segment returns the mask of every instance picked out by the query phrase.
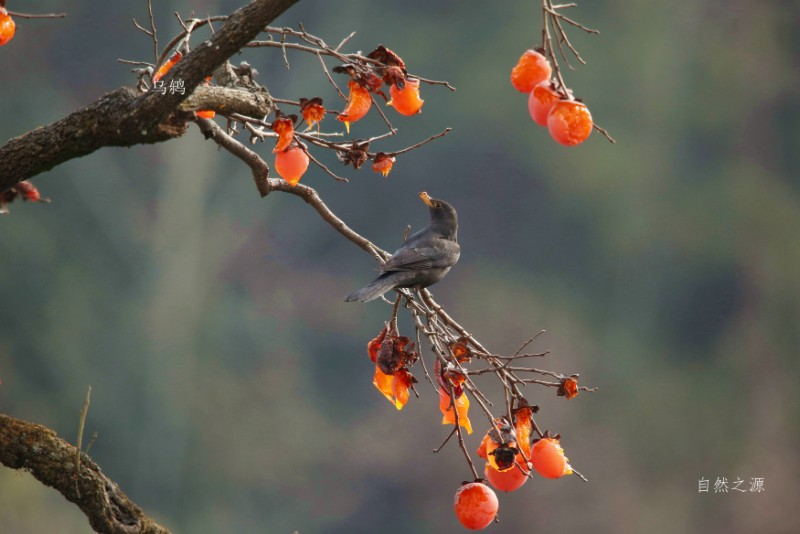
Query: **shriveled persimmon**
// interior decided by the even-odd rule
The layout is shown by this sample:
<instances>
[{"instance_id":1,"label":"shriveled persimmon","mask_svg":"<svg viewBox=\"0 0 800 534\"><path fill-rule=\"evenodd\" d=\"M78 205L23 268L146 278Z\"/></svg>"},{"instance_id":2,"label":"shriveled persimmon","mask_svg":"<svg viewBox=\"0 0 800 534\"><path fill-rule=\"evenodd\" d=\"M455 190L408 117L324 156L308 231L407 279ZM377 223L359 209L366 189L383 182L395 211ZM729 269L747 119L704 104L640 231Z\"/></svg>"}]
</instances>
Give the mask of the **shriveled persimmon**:
<instances>
[{"instance_id":1,"label":"shriveled persimmon","mask_svg":"<svg viewBox=\"0 0 800 534\"><path fill-rule=\"evenodd\" d=\"M297 116L286 116L276 110L276 116L272 124L272 130L278 134L279 138L272 152L277 153L288 148L294 138L294 118Z\"/></svg>"},{"instance_id":2,"label":"shriveled persimmon","mask_svg":"<svg viewBox=\"0 0 800 534\"><path fill-rule=\"evenodd\" d=\"M548 478L556 479L566 475L572 474L572 469L558 439L548 437L539 440L532 446L531 461L535 470L543 477Z\"/></svg>"},{"instance_id":3,"label":"shriveled persimmon","mask_svg":"<svg viewBox=\"0 0 800 534\"><path fill-rule=\"evenodd\" d=\"M376 365L373 381L373 385L393 404L395 404L393 386L394 380L394 376L383 372L380 367Z\"/></svg>"},{"instance_id":4,"label":"shriveled persimmon","mask_svg":"<svg viewBox=\"0 0 800 534\"><path fill-rule=\"evenodd\" d=\"M299 102L303 119L306 121L307 129L311 129L315 124L319 128L321 122L326 114L326 110L320 97L315 97L311 99L300 98Z\"/></svg>"},{"instance_id":5,"label":"shriveled persimmon","mask_svg":"<svg viewBox=\"0 0 800 534\"><path fill-rule=\"evenodd\" d=\"M376 337L369 341L367 347L367 351L370 358L375 364L377 360L378 353L387 334L389 330L389 326L390 325L386 324Z\"/></svg>"},{"instance_id":6,"label":"shriveled persimmon","mask_svg":"<svg viewBox=\"0 0 800 534\"><path fill-rule=\"evenodd\" d=\"M516 65L511 72L511 83L517 90L523 93L530 93L536 85L550 78L552 70L548 60L544 55L535 50L526 50L522 55Z\"/></svg>"},{"instance_id":7,"label":"shriveled persimmon","mask_svg":"<svg viewBox=\"0 0 800 534\"><path fill-rule=\"evenodd\" d=\"M154 83L159 81L174 65L182 59L183 55L180 51L176 51L156 72L153 76L152 79Z\"/></svg>"},{"instance_id":8,"label":"shriveled persimmon","mask_svg":"<svg viewBox=\"0 0 800 534\"><path fill-rule=\"evenodd\" d=\"M530 459L531 451L531 437L533 426L533 422L532 418L534 409L526 403L514 410L514 426L518 447L521 453L526 459Z\"/></svg>"},{"instance_id":9,"label":"shriveled persimmon","mask_svg":"<svg viewBox=\"0 0 800 534\"><path fill-rule=\"evenodd\" d=\"M420 99L419 88L419 80L406 78L404 87L400 90L396 84L390 85L390 96L391 98L387 104L393 107L399 113L406 116L414 115L420 112L425 100Z\"/></svg>"},{"instance_id":10,"label":"shriveled persimmon","mask_svg":"<svg viewBox=\"0 0 800 534\"><path fill-rule=\"evenodd\" d=\"M308 155L304 150L297 146L292 146L284 150L276 153L275 162L275 168L279 175L291 185L294 186L298 183L307 170L310 160Z\"/></svg>"},{"instance_id":11,"label":"shriveled persimmon","mask_svg":"<svg viewBox=\"0 0 800 534\"><path fill-rule=\"evenodd\" d=\"M567 399L573 398L577 396L579 392L578 386L577 375L574 376L563 378L557 392L557 396L563 396Z\"/></svg>"},{"instance_id":12,"label":"shriveled persimmon","mask_svg":"<svg viewBox=\"0 0 800 534\"><path fill-rule=\"evenodd\" d=\"M23 199L32 202L37 202L42 201L49 202L49 199L42 199L41 195L38 189L29 181L24 180L19 182L15 185L16 190L22 195Z\"/></svg>"},{"instance_id":13,"label":"shriveled persimmon","mask_svg":"<svg viewBox=\"0 0 800 534\"><path fill-rule=\"evenodd\" d=\"M469 345L469 340L463 336L455 341L450 342L447 346L452 356L461 364L470 362L472 355L472 351Z\"/></svg>"},{"instance_id":14,"label":"shriveled persimmon","mask_svg":"<svg viewBox=\"0 0 800 534\"><path fill-rule=\"evenodd\" d=\"M581 102L569 100L561 100L553 106L548 115L547 125L550 134L558 143L568 146L573 146L581 143L587 139L592 132L593 124L591 115L586 105Z\"/></svg>"},{"instance_id":15,"label":"shriveled persimmon","mask_svg":"<svg viewBox=\"0 0 800 534\"><path fill-rule=\"evenodd\" d=\"M500 444L491 438L486 445L485 450L489 464L495 469L502 472L512 469L516 461L521 458L516 442L512 438Z\"/></svg>"},{"instance_id":16,"label":"shriveled persimmon","mask_svg":"<svg viewBox=\"0 0 800 534\"><path fill-rule=\"evenodd\" d=\"M395 372L392 387L392 391L395 399L394 402L397 409L401 410L409 400L409 390L413 387L413 383L417 381L410 372L404 368L402 368Z\"/></svg>"},{"instance_id":17,"label":"shriveled persimmon","mask_svg":"<svg viewBox=\"0 0 800 534\"><path fill-rule=\"evenodd\" d=\"M471 423L468 417L468 413L470 402L466 394L461 395L456 397L455 402L455 411L453 408L450 395L444 388L440 388L439 392L440 398L439 408L443 415L442 421L442 425L455 424L456 420L456 414L458 415L459 425L467 430L468 435L472 433Z\"/></svg>"},{"instance_id":18,"label":"shriveled persimmon","mask_svg":"<svg viewBox=\"0 0 800 534\"><path fill-rule=\"evenodd\" d=\"M350 80L348 85L350 92L345 110L336 119L344 123L349 134L350 129L350 124L356 122L365 116L369 110L372 104L372 99L370 95L369 90L354 80Z\"/></svg>"},{"instance_id":19,"label":"shriveled persimmon","mask_svg":"<svg viewBox=\"0 0 800 534\"><path fill-rule=\"evenodd\" d=\"M485 459L496 469L502 471L509 469L513 466L515 456L519 452L517 448L517 440L514 429L508 422L505 417L499 417L494 419L494 424L486 433L481 443L477 452L480 457Z\"/></svg>"},{"instance_id":20,"label":"shriveled persimmon","mask_svg":"<svg viewBox=\"0 0 800 534\"><path fill-rule=\"evenodd\" d=\"M391 171L395 162L395 157L388 155L380 151L375 157L373 161L373 165L371 167L373 171L381 173L385 177L387 177Z\"/></svg>"},{"instance_id":21,"label":"shriveled persimmon","mask_svg":"<svg viewBox=\"0 0 800 534\"><path fill-rule=\"evenodd\" d=\"M493 490L481 482L464 483L455 493L454 502L455 513L460 523L468 529L477 530L485 528L495 519L499 506L497 497Z\"/></svg>"}]
</instances>

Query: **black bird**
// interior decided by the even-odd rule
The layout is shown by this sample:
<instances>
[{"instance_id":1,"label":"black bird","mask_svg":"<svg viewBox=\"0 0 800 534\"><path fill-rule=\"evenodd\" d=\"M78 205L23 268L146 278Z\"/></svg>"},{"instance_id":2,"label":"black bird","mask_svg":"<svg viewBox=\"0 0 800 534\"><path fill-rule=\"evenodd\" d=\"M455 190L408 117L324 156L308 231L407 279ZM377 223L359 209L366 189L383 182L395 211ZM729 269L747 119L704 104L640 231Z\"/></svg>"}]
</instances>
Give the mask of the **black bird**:
<instances>
[{"instance_id":1,"label":"black bird","mask_svg":"<svg viewBox=\"0 0 800 534\"><path fill-rule=\"evenodd\" d=\"M366 302L376 299L391 289L399 287L404 288L425 288L441 280L458 261L460 254L460 247L457 242L457 215L455 209L447 202L429 197L425 191L418 195L430 209L431 222L427 227L411 235L401 247L379 269L384 272L370 284L348 296L345 300L349 302L356 301Z\"/></svg>"}]
</instances>

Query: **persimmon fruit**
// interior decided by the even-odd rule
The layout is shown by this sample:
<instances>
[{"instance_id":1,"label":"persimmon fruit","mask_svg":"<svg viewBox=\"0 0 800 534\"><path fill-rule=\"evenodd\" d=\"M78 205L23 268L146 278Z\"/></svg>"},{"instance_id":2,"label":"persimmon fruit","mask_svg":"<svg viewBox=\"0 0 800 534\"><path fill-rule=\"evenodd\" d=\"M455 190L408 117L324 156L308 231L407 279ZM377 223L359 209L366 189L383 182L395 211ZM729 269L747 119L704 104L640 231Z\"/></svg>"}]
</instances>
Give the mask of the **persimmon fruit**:
<instances>
[{"instance_id":1,"label":"persimmon fruit","mask_svg":"<svg viewBox=\"0 0 800 534\"><path fill-rule=\"evenodd\" d=\"M296 146L292 146L285 150L276 153L275 162L275 168L279 175L291 185L294 186L298 183L307 170L309 163L309 157L304 150Z\"/></svg>"},{"instance_id":2,"label":"persimmon fruit","mask_svg":"<svg viewBox=\"0 0 800 534\"><path fill-rule=\"evenodd\" d=\"M549 112L553 107L561 98L558 92L553 89L549 81L545 81L535 86L529 96L528 107L531 118L538 124L546 127Z\"/></svg>"},{"instance_id":3,"label":"persimmon fruit","mask_svg":"<svg viewBox=\"0 0 800 534\"><path fill-rule=\"evenodd\" d=\"M472 530L479 530L485 528L495 519L499 507L499 503L495 492L486 485L480 482L473 482L462 485L455 493L454 506L456 516L463 526Z\"/></svg>"},{"instance_id":4,"label":"persimmon fruit","mask_svg":"<svg viewBox=\"0 0 800 534\"><path fill-rule=\"evenodd\" d=\"M569 100L561 100L553 106L548 115L547 124L550 135L559 143L566 146L578 145L587 139L592 132L593 124L591 115L586 105L581 102Z\"/></svg>"},{"instance_id":5,"label":"persimmon fruit","mask_svg":"<svg viewBox=\"0 0 800 534\"><path fill-rule=\"evenodd\" d=\"M533 445L531 455L531 461L535 470L542 476L546 478L556 479L568 474L572 474L572 469L558 439L554 438L542 438Z\"/></svg>"},{"instance_id":6,"label":"persimmon fruit","mask_svg":"<svg viewBox=\"0 0 800 534\"><path fill-rule=\"evenodd\" d=\"M530 93L537 84L550 79L552 69L549 62L545 56L539 52L534 50L526 50L522 55L516 65L511 72L511 82L515 89L523 93Z\"/></svg>"},{"instance_id":7,"label":"persimmon fruit","mask_svg":"<svg viewBox=\"0 0 800 534\"><path fill-rule=\"evenodd\" d=\"M8 42L12 40L15 34L16 26L12 17L6 12L5 8L0 7L0 46L7 44Z\"/></svg>"},{"instance_id":8,"label":"persimmon fruit","mask_svg":"<svg viewBox=\"0 0 800 534\"><path fill-rule=\"evenodd\" d=\"M499 491L510 492L517 490L525 484L530 477L516 465L512 469L501 472L494 468L489 463L485 463L485 476L492 486ZM517 455L517 461L520 461L522 455ZM519 463L525 466L524 460Z\"/></svg>"},{"instance_id":9,"label":"persimmon fruit","mask_svg":"<svg viewBox=\"0 0 800 534\"><path fill-rule=\"evenodd\" d=\"M412 116L420 112L425 100L420 99L419 88L419 79L406 79L403 89L399 89L395 83L390 86L390 101L386 104L393 107L400 114L406 116Z\"/></svg>"},{"instance_id":10,"label":"persimmon fruit","mask_svg":"<svg viewBox=\"0 0 800 534\"><path fill-rule=\"evenodd\" d=\"M353 79L348 83L350 91L347 104L344 110L336 119L344 123L349 134L350 124L359 120L365 116L369 110L372 104L372 99L367 88L366 88Z\"/></svg>"}]
</instances>

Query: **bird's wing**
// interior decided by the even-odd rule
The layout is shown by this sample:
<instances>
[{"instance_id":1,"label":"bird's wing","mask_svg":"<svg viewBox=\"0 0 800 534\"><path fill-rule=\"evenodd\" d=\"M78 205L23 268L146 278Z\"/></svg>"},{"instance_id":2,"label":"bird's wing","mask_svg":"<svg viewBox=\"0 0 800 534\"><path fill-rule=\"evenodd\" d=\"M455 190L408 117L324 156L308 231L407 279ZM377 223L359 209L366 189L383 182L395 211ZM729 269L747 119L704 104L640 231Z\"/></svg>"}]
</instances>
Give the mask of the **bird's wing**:
<instances>
[{"instance_id":1,"label":"bird's wing","mask_svg":"<svg viewBox=\"0 0 800 534\"><path fill-rule=\"evenodd\" d=\"M460 246L455 242L443 239L436 239L418 243L409 242L394 253L381 268L382 271L406 271L450 267L457 261L460 254Z\"/></svg>"}]
</instances>

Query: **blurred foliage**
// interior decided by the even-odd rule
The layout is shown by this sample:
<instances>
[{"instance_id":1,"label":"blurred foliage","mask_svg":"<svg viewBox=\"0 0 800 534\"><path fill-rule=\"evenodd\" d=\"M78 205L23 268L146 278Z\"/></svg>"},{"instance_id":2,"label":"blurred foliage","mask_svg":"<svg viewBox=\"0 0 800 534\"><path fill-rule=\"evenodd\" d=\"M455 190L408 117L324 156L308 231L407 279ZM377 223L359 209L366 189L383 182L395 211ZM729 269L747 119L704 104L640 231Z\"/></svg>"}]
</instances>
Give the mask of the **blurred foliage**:
<instances>
[{"instance_id":1,"label":"blurred foliage","mask_svg":"<svg viewBox=\"0 0 800 534\"><path fill-rule=\"evenodd\" d=\"M538 1L332 2L302 0L277 22L286 26L298 23L333 43L357 29L349 47L367 51L382 42L402 55L413 73L452 82L459 91L423 86L424 112L415 118L396 118L400 133L382 146L397 149L450 126L454 133L398 160L390 177L337 167L352 183L343 185L314 169L304 178L352 227L388 250L399 245L405 225L424 226L427 213L413 194L424 189L458 207L463 255L457 268L433 291L441 302L491 349L508 354L541 328L549 331L533 345L553 352L539 367L580 374L600 392L567 402L548 388L529 388L530 401L542 405L539 424L561 434L571 462L591 480L534 481L515 494L501 496L499 532L589 528L594 532L798 532L800 525L792 497L800 464L800 412L796 389L800 335L800 182L798 178L800 135L800 6L797 2L701 1L695 3L583 1L572 15L602 35L569 34L589 65L565 73L567 81L619 143L612 146L596 134L578 148L560 148L527 115L525 96L511 90L507 73L521 52L540 40ZM0 411L50 426L73 442L85 387L94 387L87 430L100 432L91 454L139 505L177 532L426 533L459 531L451 510L453 492L469 472L453 443L437 456L430 453L444 436L430 386L400 414L373 389L365 345L390 313L386 304L346 305L342 297L371 278L374 261L341 238L295 197L277 194L259 200L245 167L191 130L183 139L160 146L105 150L59 167L33 180L53 205L14 204L0 222ZM64 21L19 21L16 39L0 50L0 140L53 121L134 78L116 58L151 58L151 45L129 22L146 20L145 2L8 2L13 10L70 12ZM0 471L0 533L89 532L85 519L74 507L24 474ZM244 52L275 96L336 98L314 60L290 53L291 71L275 49ZM241 1L155 2L162 43L178 28L172 12L226 14ZM763 494L697 494L698 478L765 477ZM356 135L381 126L373 117L354 126Z\"/></svg>"}]
</instances>

